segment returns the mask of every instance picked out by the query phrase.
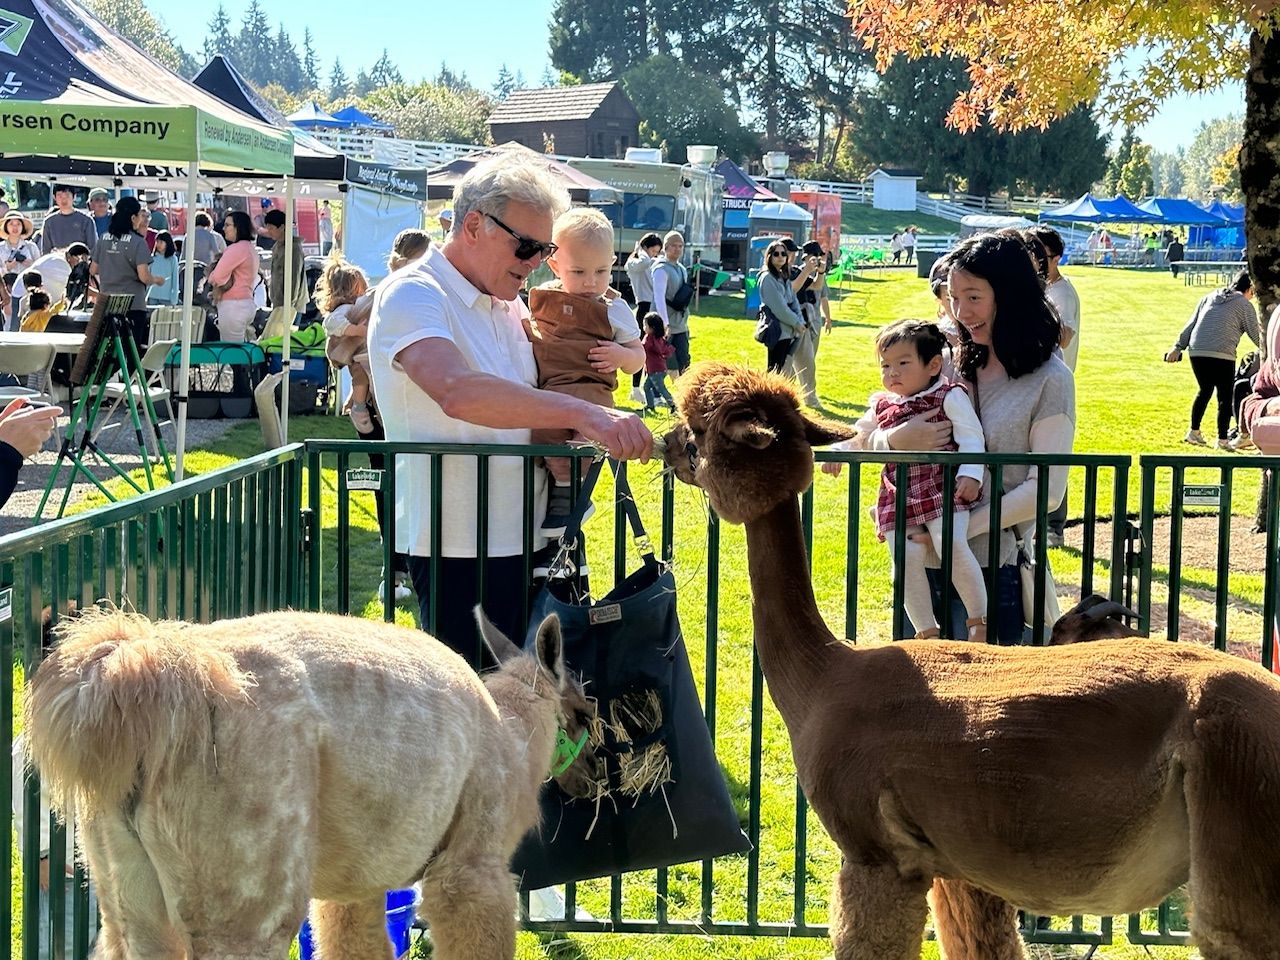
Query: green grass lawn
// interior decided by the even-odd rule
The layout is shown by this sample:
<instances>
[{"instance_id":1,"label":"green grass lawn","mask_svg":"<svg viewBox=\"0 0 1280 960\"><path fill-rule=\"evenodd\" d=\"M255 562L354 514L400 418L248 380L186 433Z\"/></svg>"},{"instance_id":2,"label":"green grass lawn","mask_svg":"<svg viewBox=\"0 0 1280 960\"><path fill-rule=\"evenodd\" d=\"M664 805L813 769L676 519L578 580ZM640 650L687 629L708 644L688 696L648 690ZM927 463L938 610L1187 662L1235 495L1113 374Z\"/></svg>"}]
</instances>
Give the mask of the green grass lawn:
<instances>
[{"instance_id":1,"label":"green grass lawn","mask_svg":"<svg viewBox=\"0 0 1280 960\"><path fill-rule=\"evenodd\" d=\"M1193 452L1180 443L1194 386L1188 363L1169 366L1159 361L1204 291L1186 287L1164 274L1072 268L1083 306L1082 346L1077 374L1078 406L1077 452L1124 453ZM741 527L720 528L719 577L711 578L703 498L694 488L676 489L675 556L681 615L696 678L704 676L708 603L718 604L716 748L740 810L746 807L751 677L750 597ZM879 378L872 342L877 328L897 318L934 316L934 303L924 282L902 271L864 274L845 284L834 307L836 325L819 354L819 387L824 413L837 420L856 420ZM866 522L860 525L855 581L859 592L855 624L845 623L847 498L850 470L838 479L819 474L815 486L813 579L821 608L837 634L856 625L860 643L888 637L888 557ZM519 957L601 958L645 956L651 960L697 957L820 957L830 954L825 940L581 935L520 935ZM786 733L772 705L766 705L762 733L763 751L760 919L783 922L792 916L795 788ZM692 322L692 357L764 366L764 350L750 338L755 319L746 316L739 297L708 297ZM352 610L370 617L383 615L376 593L381 559L371 494L356 493L352 505ZM825 923L828 885L838 860L831 843L811 815L808 832L806 920ZM262 449L257 423L249 420L188 461L193 474L212 470ZM745 919L746 858L727 858L716 863L715 919L728 921ZM324 497L323 538L326 607L331 608L335 584L336 475L330 462L323 471ZM697 920L700 901L697 868L672 869L667 910L675 920ZM1242 570L1229 579L1233 615L1254 629L1262 577ZM632 477L641 512L652 529L661 517L661 483L655 467L634 467ZM653 874L630 875L624 884L624 916L649 917L653 908ZM355 437L345 419L310 417L291 420L293 437ZM603 509L591 525L592 562L598 570L612 570L611 521ZM1079 552L1053 550L1054 570L1065 590L1081 576ZM582 884L578 902L599 917L608 914L608 884ZM863 504L873 503L879 469L867 465L859 473ZM1237 483L1234 511L1251 513L1253 483ZM1103 947L1096 956L1112 959L1142 956L1138 947ZM1203 596L1185 597L1184 616L1206 616ZM1071 503L1078 517L1083 493L1082 476L1072 476ZM1211 586L1215 571L1203 567L1183 572ZM1110 477L1103 476L1101 514L1110 514ZM401 622L413 623L412 604L405 602L395 614ZM1130 510L1138 508L1136 477L1131 477ZM1157 947L1156 956L1184 956L1184 951ZM604 480L596 503L607 503L611 492ZM1105 585L1108 567L1100 561L1094 574ZM618 406L635 407L619 387ZM937 956L931 943L923 955Z\"/></svg>"},{"instance_id":2,"label":"green grass lawn","mask_svg":"<svg viewBox=\"0 0 1280 960\"><path fill-rule=\"evenodd\" d=\"M842 206L841 231L847 234L890 234L915 224L923 233L949 236L959 233L959 223L916 211L892 211L876 209L869 205L845 202Z\"/></svg>"}]
</instances>

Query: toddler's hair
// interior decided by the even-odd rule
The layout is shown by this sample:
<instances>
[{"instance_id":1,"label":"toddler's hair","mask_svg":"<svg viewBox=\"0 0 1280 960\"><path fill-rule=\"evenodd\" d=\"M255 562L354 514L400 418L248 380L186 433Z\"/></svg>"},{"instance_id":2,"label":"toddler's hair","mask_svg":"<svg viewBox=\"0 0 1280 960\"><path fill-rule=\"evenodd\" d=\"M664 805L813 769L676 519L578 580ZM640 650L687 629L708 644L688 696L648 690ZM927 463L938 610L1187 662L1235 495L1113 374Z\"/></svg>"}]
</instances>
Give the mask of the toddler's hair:
<instances>
[{"instance_id":1,"label":"toddler's hair","mask_svg":"<svg viewBox=\"0 0 1280 960\"><path fill-rule=\"evenodd\" d=\"M665 326L661 315L656 312L651 311L644 316L644 321L646 328L660 338L665 335Z\"/></svg>"},{"instance_id":2,"label":"toddler's hair","mask_svg":"<svg viewBox=\"0 0 1280 960\"><path fill-rule=\"evenodd\" d=\"M937 300L942 300L949 283L949 275L951 267L950 254L945 254L936 259L930 271L929 281L932 294Z\"/></svg>"},{"instance_id":3,"label":"toddler's hair","mask_svg":"<svg viewBox=\"0 0 1280 960\"><path fill-rule=\"evenodd\" d=\"M914 345L922 362L927 364L933 359L942 355L947 342L939 327L933 322L914 319L904 319L895 322L881 329L876 337L876 349L879 354L893 346L902 343L910 343Z\"/></svg>"},{"instance_id":4,"label":"toddler's hair","mask_svg":"<svg viewBox=\"0 0 1280 960\"><path fill-rule=\"evenodd\" d=\"M398 233L394 239L392 249L387 262L388 269L393 272L424 255L430 247L431 243L430 235L426 231L416 228L406 228Z\"/></svg>"},{"instance_id":5,"label":"toddler's hair","mask_svg":"<svg viewBox=\"0 0 1280 960\"><path fill-rule=\"evenodd\" d=\"M44 286L42 274L38 271L34 270L27 270L21 273L22 282L25 290L31 290L31 289Z\"/></svg>"},{"instance_id":6,"label":"toddler's hair","mask_svg":"<svg viewBox=\"0 0 1280 960\"><path fill-rule=\"evenodd\" d=\"M612 250L614 239L613 226L599 210L588 207L576 207L568 210L555 219L552 229L552 240L559 245L576 242L587 244L595 244Z\"/></svg>"},{"instance_id":7,"label":"toddler's hair","mask_svg":"<svg viewBox=\"0 0 1280 960\"><path fill-rule=\"evenodd\" d=\"M37 288L29 291L27 297L29 310L32 311L50 308L51 303L51 299L49 294L45 290Z\"/></svg>"},{"instance_id":8,"label":"toddler's hair","mask_svg":"<svg viewBox=\"0 0 1280 960\"><path fill-rule=\"evenodd\" d=\"M360 268L340 258L333 258L326 263L323 271L315 286L314 298L319 309L326 315L330 314L341 305L354 303L368 288L367 278Z\"/></svg>"}]
</instances>

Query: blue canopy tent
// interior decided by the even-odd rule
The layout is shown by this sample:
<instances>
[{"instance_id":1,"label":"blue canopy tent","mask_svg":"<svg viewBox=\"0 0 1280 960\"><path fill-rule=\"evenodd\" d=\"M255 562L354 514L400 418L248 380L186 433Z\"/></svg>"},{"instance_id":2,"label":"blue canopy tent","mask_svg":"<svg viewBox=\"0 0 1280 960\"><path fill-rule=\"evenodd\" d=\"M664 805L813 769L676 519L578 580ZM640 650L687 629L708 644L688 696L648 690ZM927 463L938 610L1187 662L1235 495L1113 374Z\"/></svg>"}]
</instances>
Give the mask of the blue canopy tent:
<instances>
[{"instance_id":1,"label":"blue canopy tent","mask_svg":"<svg viewBox=\"0 0 1280 960\"><path fill-rule=\"evenodd\" d=\"M1095 200L1095 205L1109 216L1109 222L1160 224L1168 223L1160 215L1143 209L1134 204L1122 195L1109 200Z\"/></svg>"},{"instance_id":2,"label":"blue canopy tent","mask_svg":"<svg viewBox=\"0 0 1280 960\"><path fill-rule=\"evenodd\" d=\"M395 129L392 125L376 120L352 104L340 110L336 111L331 115L336 119L348 123L351 127L355 128L379 131L391 131Z\"/></svg>"},{"instance_id":3,"label":"blue canopy tent","mask_svg":"<svg viewBox=\"0 0 1280 960\"><path fill-rule=\"evenodd\" d=\"M349 128L354 125L348 121L336 118L319 108L317 104L312 101L293 113L289 114L286 119L295 126L305 129L342 129Z\"/></svg>"},{"instance_id":4,"label":"blue canopy tent","mask_svg":"<svg viewBox=\"0 0 1280 960\"><path fill-rule=\"evenodd\" d=\"M1095 198L1091 193L1087 193L1076 200L1055 208L1044 210L1039 215L1039 220L1050 220L1062 222L1075 222L1104 223L1113 219L1101 204L1105 202Z\"/></svg>"},{"instance_id":5,"label":"blue canopy tent","mask_svg":"<svg viewBox=\"0 0 1280 960\"><path fill-rule=\"evenodd\" d=\"M1225 222L1224 218L1207 210L1184 198L1154 197L1139 205L1139 209L1160 217L1163 223L1171 225L1221 225Z\"/></svg>"},{"instance_id":6,"label":"blue canopy tent","mask_svg":"<svg viewBox=\"0 0 1280 960\"><path fill-rule=\"evenodd\" d=\"M1096 198L1089 192L1076 200L1059 207L1040 212L1039 219L1066 222L1082 222L1102 224L1123 222L1164 224L1168 222L1159 215L1140 208L1121 195L1112 199Z\"/></svg>"}]
</instances>

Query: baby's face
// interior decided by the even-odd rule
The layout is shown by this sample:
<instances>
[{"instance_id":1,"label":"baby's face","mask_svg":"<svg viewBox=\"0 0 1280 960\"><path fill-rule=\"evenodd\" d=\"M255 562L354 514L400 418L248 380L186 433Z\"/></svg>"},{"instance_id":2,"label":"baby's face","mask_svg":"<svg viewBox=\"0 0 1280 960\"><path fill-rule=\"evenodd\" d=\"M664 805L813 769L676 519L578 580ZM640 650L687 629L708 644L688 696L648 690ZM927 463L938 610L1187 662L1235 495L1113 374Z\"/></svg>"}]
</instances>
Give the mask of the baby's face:
<instances>
[{"instance_id":1,"label":"baby's face","mask_svg":"<svg viewBox=\"0 0 1280 960\"><path fill-rule=\"evenodd\" d=\"M938 375L941 367L941 357L936 357L926 364L921 358L917 345L911 342L900 342L891 345L880 353L880 364L883 387L897 396L909 396L927 388L934 377Z\"/></svg>"},{"instance_id":2,"label":"baby's face","mask_svg":"<svg viewBox=\"0 0 1280 960\"><path fill-rule=\"evenodd\" d=\"M569 294L593 297L600 297L609 288L614 260L614 253L610 247L572 237L555 238L559 246L554 256L549 259L548 264L561 282L563 289Z\"/></svg>"}]
</instances>

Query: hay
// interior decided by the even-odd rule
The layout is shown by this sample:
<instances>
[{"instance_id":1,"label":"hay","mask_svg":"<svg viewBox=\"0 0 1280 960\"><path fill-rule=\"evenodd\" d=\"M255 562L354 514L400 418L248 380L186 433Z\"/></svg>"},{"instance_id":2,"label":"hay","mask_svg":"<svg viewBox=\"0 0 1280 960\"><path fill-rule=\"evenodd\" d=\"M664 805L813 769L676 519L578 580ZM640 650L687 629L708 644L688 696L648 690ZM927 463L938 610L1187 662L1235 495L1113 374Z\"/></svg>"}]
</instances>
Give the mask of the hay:
<instances>
[{"instance_id":1,"label":"hay","mask_svg":"<svg viewBox=\"0 0 1280 960\"><path fill-rule=\"evenodd\" d=\"M614 792L632 800L634 806L644 796L661 792L665 800L665 785L673 781L671 757L664 742L657 740L638 750L625 749L630 744L648 739L661 729L664 721L660 696L655 689L629 691L610 702L607 720L600 712L594 716L589 727L589 741L596 749L590 801L596 805L596 815L586 834L589 840L598 819L601 805L606 799L617 808L613 798ZM619 776L616 790L611 789L605 755L610 741L622 747L617 754ZM673 835L678 831L672 820Z\"/></svg>"}]
</instances>

